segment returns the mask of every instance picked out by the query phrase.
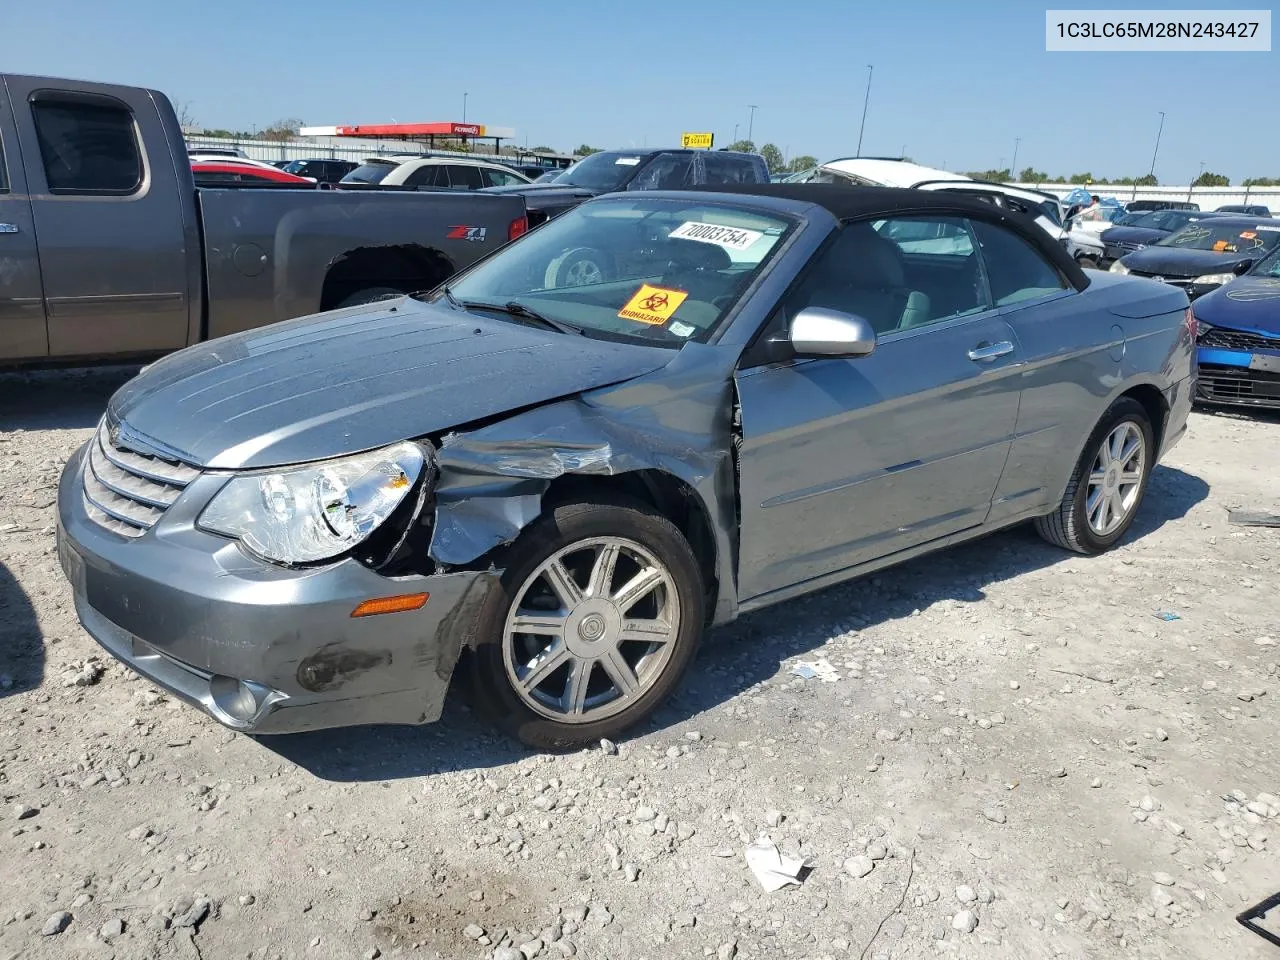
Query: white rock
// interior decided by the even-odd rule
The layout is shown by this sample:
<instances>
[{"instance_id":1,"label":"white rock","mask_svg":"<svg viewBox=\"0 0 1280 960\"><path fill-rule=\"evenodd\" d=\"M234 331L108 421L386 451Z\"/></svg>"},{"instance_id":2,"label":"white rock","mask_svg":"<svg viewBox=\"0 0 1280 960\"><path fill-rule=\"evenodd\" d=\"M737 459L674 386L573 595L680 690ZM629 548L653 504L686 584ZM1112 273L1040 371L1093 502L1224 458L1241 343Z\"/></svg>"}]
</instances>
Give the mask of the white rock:
<instances>
[{"instance_id":1,"label":"white rock","mask_svg":"<svg viewBox=\"0 0 1280 960\"><path fill-rule=\"evenodd\" d=\"M976 915L970 910L965 909L956 913L952 919L951 923L952 929L965 933L971 933L976 927L978 923Z\"/></svg>"},{"instance_id":2,"label":"white rock","mask_svg":"<svg viewBox=\"0 0 1280 960\"><path fill-rule=\"evenodd\" d=\"M1177 880L1171 875L1164 872L1157 871L1152 873L1152 879L1155 884L1166 887L1173 886Z\"/></svg>"},{"instance_id":3,"label":"white rock","mask_svg":"<svg viewBox=\"0 0 1280 960\"><path fill-rule=\"evenodd\" d=\"M959 885L955 891L955 895L958 901L962 903L971 903L977 901L977 894L971 886L967 885Z\"/></svg>"},{"instance_id":4,"label":"white rock","mask_svg":"<svg viewBox=\"0 0 1280 960\"><path fill-rule=\"evenodd\" d=\"M872 872L875 866L874 861L869 857L864 855L860 855L849 858L844 861L843 867L846 873L855 878L861 878L866 876Z\"/></svg>"}]
</instances>

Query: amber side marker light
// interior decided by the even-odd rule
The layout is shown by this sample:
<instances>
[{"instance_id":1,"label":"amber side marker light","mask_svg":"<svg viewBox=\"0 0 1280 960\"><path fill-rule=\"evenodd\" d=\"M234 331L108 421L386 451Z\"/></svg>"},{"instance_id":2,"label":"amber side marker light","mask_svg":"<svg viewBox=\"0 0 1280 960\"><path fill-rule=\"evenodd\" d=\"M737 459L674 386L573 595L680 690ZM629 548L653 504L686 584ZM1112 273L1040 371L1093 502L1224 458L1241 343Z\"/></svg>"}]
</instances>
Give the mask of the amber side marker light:
<instances>
[{"instance_id":1,"label":"amber side marker light","mask_svg":"<svg viewBox=\"0 0 1280 960\"><path fill-rule=\"evenodd\" d=\"M421 609L428 601L429 593L412 594L372 599L360 603L352 612L350 616L356 618L390 613L411 611Z\"/></svg>"}]
</instances>

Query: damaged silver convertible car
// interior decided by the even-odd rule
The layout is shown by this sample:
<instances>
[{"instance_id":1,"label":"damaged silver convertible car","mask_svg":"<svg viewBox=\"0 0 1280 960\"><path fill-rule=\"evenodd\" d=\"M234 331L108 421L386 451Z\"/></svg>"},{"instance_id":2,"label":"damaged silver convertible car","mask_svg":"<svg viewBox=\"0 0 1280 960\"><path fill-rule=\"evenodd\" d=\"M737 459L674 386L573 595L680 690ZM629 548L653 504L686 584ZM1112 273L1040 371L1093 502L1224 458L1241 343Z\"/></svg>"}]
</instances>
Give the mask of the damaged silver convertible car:
<instances>
[{"instance_id":1,"label":"damaged silver convertible car","mask_svg":"<svg viewBox=\"0 0 1280 960\"><path fill-rule=\"evenodd\" d=\"M941 193L768 184L732 192L657 192L600 197L542 226L430 293L289 321L190 348L156 362L114 395L96 435L69 461L59 487L59 554L84 628L128 666L235 729L263 734L374 722L413 723L436 720L459 659L467 658L478 704L502 727L533 746L562 747L615 735L642 719L672 691L708 624L1028 519L1053 543L1088 554L1108 549L1130 528L1157 458L1184 433L1194 381L1192 322L1183 291L1161 283L1082 271L1032 223L982 203Z\"/></svg>"}]
</instances>

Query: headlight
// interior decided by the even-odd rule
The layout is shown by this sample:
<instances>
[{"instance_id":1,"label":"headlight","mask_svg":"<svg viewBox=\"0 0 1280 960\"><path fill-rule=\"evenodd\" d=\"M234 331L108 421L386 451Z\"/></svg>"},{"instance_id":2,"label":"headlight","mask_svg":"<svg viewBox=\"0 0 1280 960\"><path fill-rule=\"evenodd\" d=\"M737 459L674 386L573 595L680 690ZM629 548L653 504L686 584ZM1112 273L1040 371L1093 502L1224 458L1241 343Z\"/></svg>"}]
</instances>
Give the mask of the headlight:
<instances>
[{"instance_id":1,"label":"headlight","mask_svg":"<svg viewBox=\"0 0 1280 960\"><path fill-rule=\"evenodd\" d=\"M336 557L362 542L393 513L421 474L426 460L420 446L408 442L368 453L333 461L235 477L225 485L207 506L199 520L200 528L240 540L247 548L269 560L288 563L307 563Z\"/></svg>"},{"instance_id":2,"label":"headlight","mask_svg":"<svg viewBox=\"0 0 1280 960\"><path fill-rule=\"evenodd\" d=\"M1118 260L1110 265L1109 272L1120 274L1126 274L1130 273L1129 269L1124 265L1122 261Z\"/></svg>"},{"instance_id":3,"label":"headlight","mask_svg":"<svg viewBox=\"0 0 1280 960\"><path fill-rule=\"evenodd\" d=\"M1228 283L1235 279L1236 275L1228 272L1220 273L1207 274L1197 277L1193 282L1198 285L1220 285Z\"/></svg>"}]
</instances>

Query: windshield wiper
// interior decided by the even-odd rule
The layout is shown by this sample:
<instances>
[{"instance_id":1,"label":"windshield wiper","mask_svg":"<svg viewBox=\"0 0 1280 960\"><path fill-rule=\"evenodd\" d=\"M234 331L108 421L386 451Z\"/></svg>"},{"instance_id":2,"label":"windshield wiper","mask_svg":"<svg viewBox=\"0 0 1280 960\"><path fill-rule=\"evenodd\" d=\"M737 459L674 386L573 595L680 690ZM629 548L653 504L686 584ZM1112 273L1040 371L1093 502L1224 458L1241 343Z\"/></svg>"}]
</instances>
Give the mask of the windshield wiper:
<instances>
[{"instance_id":1,"label":"windshield wiper","mask_svg":"<svg viewBox=\"0 0 1280 960\"><path fill-rule=\"evenodd\" d=\"M462 308L487 310L506 314L545 328L561 333L585 335L584 328L562 321L549 318L514 299L503 304L474 301L461 302Z\"/></svg>"},{"instance_id":2,"label":"windshield wiper","mask_svg":"<svg viewBox=\"0 0 1280 960\"><path fill-rule=\"evenodd\" d=\"M449 285L445 284L442 288L443 295L451 306L457 309L463 309L464 305L453 293Z\"/></svg>"}]
</instances>

